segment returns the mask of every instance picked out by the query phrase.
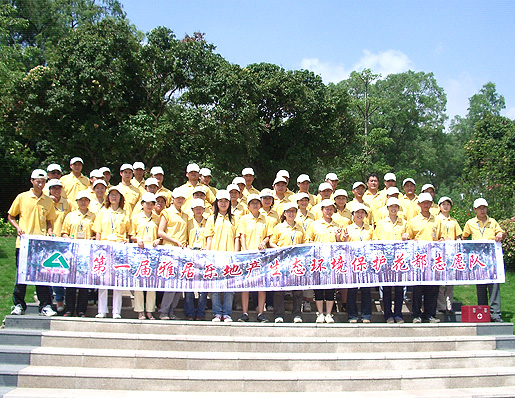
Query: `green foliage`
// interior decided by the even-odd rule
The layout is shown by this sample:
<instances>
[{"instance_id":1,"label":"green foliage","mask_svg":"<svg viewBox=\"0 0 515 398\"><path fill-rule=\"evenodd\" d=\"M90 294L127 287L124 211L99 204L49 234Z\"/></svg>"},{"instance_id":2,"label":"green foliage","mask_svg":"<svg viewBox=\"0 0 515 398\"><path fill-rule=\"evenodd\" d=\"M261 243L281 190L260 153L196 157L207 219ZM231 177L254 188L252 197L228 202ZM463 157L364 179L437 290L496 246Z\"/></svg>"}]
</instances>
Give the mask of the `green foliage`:
<instances>
[{"instance_id":1,"label":"green foliage","mask_svg":"<svg viewBox=\"0 0 515 398\"><path fill-rule=\"evenodd\" d=\"M3 237L16 236L16 229L6 220L2 218L0 218L0 237Z\"/></svg>"},{"instance_id":2,"label":"green foliage","mask_svg":"<svg viewBox=\"0 0 515 398\"><path fill-rule=\"evenodd\" d=\"M505 268L515 272L515 219L511 218L513 219L508 219L499 221L500 226L504 230L506 234L504 239L502 242L503 251L505 266Z\"/></svg>"}]
</instances>

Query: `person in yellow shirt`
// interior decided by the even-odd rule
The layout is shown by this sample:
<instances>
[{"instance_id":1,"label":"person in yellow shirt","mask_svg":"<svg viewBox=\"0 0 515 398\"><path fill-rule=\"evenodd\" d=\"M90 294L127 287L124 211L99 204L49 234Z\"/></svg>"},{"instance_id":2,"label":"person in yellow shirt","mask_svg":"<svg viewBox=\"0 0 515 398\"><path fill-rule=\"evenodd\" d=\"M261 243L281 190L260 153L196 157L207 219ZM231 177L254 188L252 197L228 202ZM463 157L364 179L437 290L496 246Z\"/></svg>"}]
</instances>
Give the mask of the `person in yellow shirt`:
<instances>
[{"instance_id":1,"label":"person in yellow shirt","mask_svg":"<svg viewBox=\"0 0 515 398\"><path fill-rule=\"evenodd\" d=\"M186 201L186 192L180 187L174 189L172 193L172 205L161 212L158 235L163 241L164 245L169 245L178 246L182 248L186 248L188 243L187 224L189 217L182 209ZM182 294L179 292L164 292L159 311L161 320L172 320L176 319L174 311Z\"/></svg>"},{"instance_id":2,"label":"person in yellow shirt","mask_svg":"<svg viewBox=\"0 0 515 398\"><path fill-rule=\"evenodd\" d=\"M488 209L488 203L484 198L479 198L474 201L473 205L476 216L466 222L462 233L463 238L470 238L473 240L494 240L499 243L504 239L505 233L496 220L487 215ZM500 284L496 283L490 284L480 284L476 285L478 302L478 305L489 305L491 310L491 322L503 322L501 315L501 305Z\"/></svg>"},{"instance_id":3,"label":"person in yellow shirt","mask_svg":"<svg viewBox=\"0 0 515 398\"><path fill-rule=\"evenodd\" d=\"M373 233L373 240L394 241L407 240L408 236L406 229L406 220L398 216L398 212L400 207L399 200L393 197L387 198L388 217L384 218L377 223ZM404 294L404 286L394 286L394 309L392 313L392 286L384 286L382 289L383 294L384 316L387 323L404 323L402 313L402 309Z\"/></svg>"},{"instance_id":4,"label":"person in yellow shirt","mask_svg":"<svg viewBox=\"0 0 515 398\"><path fill-rule=\"evenodd\" d=\"M292 195L287 195L288 188L287 187L288 181L283 177L276 177L273 183L274 195L274 210L280 215L283 211L282 207L284 203L289 203L290 199L288 198Z\"/></svg>"},{"instance_id":5,"label":"person in yellow shirt","mask_svg":"<svg viewBox=\"0 0 515 398\"><path fill-rule=\"evenodd\" d=\"M107 185L105 181L99 179L94 182L92 187L94 196L91 195L89 196L90 200L89 209L92 213L97 214L104 206L106 195ZM90 193L86 190L80 192L85 192Z\"/></svg>"},{"instance_id":6,"label":"person in yellow shirt","mask_svg":"<svg viewBox=\"0 0 515 398\"><path fill-rule=\"evenodd\" d=\"M226 190L229 192L231 205L231 214L234 219L236 224L237 224L240 218L247 214L248 214L248 210L246 206L240 201L241 192L239 187L235 184L229 184Z\"/></svg>"},{"instance_id":7,"label":"person in yellow shirt","mask_svg":"<svg viewBox=\"0 0 515 398\"><path fill-rule=\"evenodd\" d=\"M284 205L284 211L281 217L281 223L276 225L271 232L270 241L269 246L275 248L303 244L305 240L303 227L296 221L297 205L292 202ZM285 290L274 292L274 298L273 302L275 323L280 323L284 322L285 316L284 298ZM295 290L292 292L293 300L292 314L294 323L302 323L301 310L303 299L303 290Z\"/></svg>"},{"instance_id":8,"label":"person in yellow shirt","mask_svg":"<svg viewBox=\"0 0 515 398\"><path fill-rule=\"evenodd\" d=\"M213 215L210 216L206 224L205 234L206 240L206 250L228 251L230 252L239 251L240 245L240 240L237 234L236 223L231 213L230 204L230 196L228 190L218 190L216 199L213 205ZM212 322L232 322L232 307L234 296L234 292L223 291L223 304L221 297L222 292L213 292L211 295L213 314Z\"/></svg>"},{"instance_id":9,"label":"person in yellow shirt","mask_svg":"<svg viewBox=\"0 0 515 398\"><path fill-rule=\"evenodd\" d=\"M107 190L109 190L111 187L110 181L112 176L109 168L104 166L104 167L99 168L99 171L103 174L104 178L104 182L105 181L107 186Z\"/></svg>"},{"instance_id":10,"label":"person in yellow shirt","mask_svg":"<svg viewBox=\"0 0 515 398\"><path fill-rule=\"evenodd\" d=\"M205 228L207 221L207 217L205 211L205 203L204 199L198 198L194 198L191 202L191 208L192 214L189 219L187 224L188 242L188 248L195 250L204 250L206 247L206 239L204 235ZM195 307L195 292L184 292L184 309L186 318L190 321L197 320L205 320L205 311L207 300L207 292L198 292L198 300L196 309Z\"/></svg>"},{"instance_id":11,"label":"person in yellow shirt","mask_svg":"<svg viewBox=\"0 0 515 398\"><path fill-rule=\"evenodd\" d=\"M407 218L406 214L406 210L401 204L401 200L399 199L400 191L395 187L391 187L386 190L386 201L390 198L395 198L399 200L399 208L397 214L397 216L406 220ZM385 203L385 206L378 208L372 210L373 214L372 218L373 218L375 224L389 215L389 211Z\"/></svg>"},{"instance_id":12,"label":"person in yellow shirt","mask_svg":"<svg viewBox=\"0 0 515 398\"><path fill-rule=\"evenodd\" d=\"M269 236L269 231L271 231L270 222L266 216L260 212L261 202L259 195L254 194L250 194L246 201L249 209L249 213L241 217L237 224L237 234L240 239L241 251L248 251L263 250L268 246ZM266 291L258 291L258 309L257 322L268 322L264 313L265 309ZM242 307L242 316L237 320L245 323L249 321L248 311L249 303L249 291L244 291L241 293Z\"/></svg>"},{"instance_id":13,"label":"person in yellow shirt","mask_svg":"<svg viewBox=\"0 0 515 398\"><path fill-rule=\"evenodd\" d=\"M77 210L68 213L64 221L61 233L62 238L81 239L95 239L95 234L92 228L95 220L95 214L89 210L90 199L87 190L83 190L78 193L76 198L77 206ZM64 317L72 317L75 313L77 317L85 317L88 303L88 288L66 287L65 302L66 303Z\"/></svg>"},{"instance_id":14,"label":"person in yellow shirt","mask_svg":"<svg viewBox=\"0 0 515 398\"><path fill-rule=\"evenodd\" d=\"M186 176L188 180L186 183L180 186L186 196L185 208L189 208L191 205L192 195L194 188L198 185L202 186L201 182L199 181L200 177L200 168L196 163L192 163L187 166L186 172ZM206 190L206 200L211 204L215 201L215 197L211 191L212 190Z\"/></svg>"},{"instance_id":15,"label":"person in yellow shirt","mask_svg":"<svg viewBox=\"0 0 515 398\"><path fill-rule=\"evenodd\" d=\"M47 166L47 180L49 181L55 179L60 180L62 176L62 169L60 165L56 164L51 164ZM48 196L50 196L49 190L48 188L48 184L46 184L43 190L43 193ZM66 194L66 193L63 188L61 195L63 198L67 199Z\"/></svg>"},{"instance_id":16,"label":"person in yellow shirt","mask_svg":"<svg viewBox=\"0 0 515 398\"><path fill-rule=\"evenodd\" d=\"M342 229L331 219L336 209L334 203L329 199L325 199L320 204L322 211L322 218L311 223L306 232L305 238L307 242L312 243L325 242L323 243L341 241L341 235ZM315 289L315 302L317 309L317 314L316 323L334 323L334 319L332 315L332 310L335 298L335 289ZM326 315L324 315L323 306L324 308L324 300L326 305Z\"/></svg>"},{"instance_id":17,"label":"person in yellow shirt","mask_svg":"<svg viewBox=\"0 0 515 398\"><path fill-rule=\"evenodd\" d=\"M158 233L159 217L153 212L156 201L155 195L150 192L145 192L141 198L142 211L132 216L130 237L132 242L137 243L139 248L150 247L155 247L161 243ZM138 313L138 319L143 320L145 319L154 320L153 312L155 311L156 295L156 291L146 291L136 290L134 293L134 311Z\"/></svg>"},{"instance_id":18,"label":"person in yellow shirt","mask_svg":"<svg viewBox=\"0 0 515 398\"><path fill-rule=\"evenodd\" d=\"M154 213L160 216L163 211L167 208L166 203L167 198L165 193L157 193L155 194L156 198L156 204L154 209Z\"/></svg>"},{"instance_id":19,"label":"person in yellow shirt","mask_svg":"<svg viewBox=\"0 0 515 398\"><path fill-rule=\"evenodd\" d=\"M210 169L208 168L202 168L199 173L200 175L200 182L209 189L210 189L214 197L215 195L216 197L217 190L216 188L210 185L210 184L212 178L212 174Z\"/></svg>"},{"instance_id":20,"label":"person in yellow shirt","mask_svg":"<svg viewBox=\"0 0 515 398\"><path fill-rule=\"evenodd\" d=\"M116 242L127 242L130 229L130 218L128 213L124 208L124 199L120 186L114 186L109 189L104 208L97 213L93 227L96 234L96 240ZM98 311L97 318L105 318L108 312L108 289L98 288ZM112 315L114 319L121 319L122 294L122 290L113 290L113 302Z\"/></svg>"},{"instance_id":21,"label":"person in yellow shirt","mask_svg":"<svg viewBox=\"0 0 515 398\"><path fill-rule=\"evenodd\" d=\"M416 203L418 197L415 192L416 186L415 180L411 178L406 178L403 182L403 186L404 194L400 200L401 204L405 201L411 203ZM408 209L408 205L404 205L405 208Z\"/></svg>"},{"instance_id":22,"label":"person in yellow shirt","mask_svg":"<svg viewBox=\"0 0 515 398\"><path fill-rule=\"evenodd\" d=\"M251 168L244 168L242 171L242 177L244 178L245 182L245 187L243 192L243 196L247 197L251 194L255 194L259 195L260 193L253 185L253 183L255 179L255 174L253 169Z\"/></svg>"},{"instance_id":23,"label":"person in yellow shirt","mask_svg":"<svg viewBox=\"0 0 515 398\"><path fill-rule=\"evenodd\" d=\"M353 184L352 191L354 196L353 200L348 203L347 206L352 213L354 205L361 204L365 206L369 209L367 212L368 216L364 221L370 225L373 225L372 214L372 210L370 204L364 200L364 197L366 186L363 182L359 181Z\"/></svg>"},{"instance_id":24,"label":"person in yellow shirt","mask_svg":"<svg viewBox=\"0 0 515 398\"><path fill-rule=\"evenodd\" d=\"M84 164L83 160L79 157L75 157L70 160L71 173L66 175L61 178L61 184L62 182L68 201L74 202L76 198L77 193L89 187L90 183L88 178L82 174L83 164Z\"/></svg>"},{"instance_id":25,"label":"person in yellow shirt","mask_svg":"<svg viewBox=\"0 0 515 398\"><path fill-rule=\"evenodd\" d=\"M352 223L352 214L347 205L347 197L348 199L347 191L343 189L338 189L333 193L334 200L336 207L336 211L333 216L333 220L340 226L345 227Z\"/></svg>"},{"instance_id":26,"label":"person in yellow shirt","mask_svg":"<svg viewBox=\"0 0 515 398\"><path fill-rule=\"evenodd\" d=\"M308 194L304 192L300 192L296 194L294 198L297 204L298 208L295 221L299 223L303 228L304 231L306 231L311 223L316 220L314 216L308 209L310 203Z\"/></svg>"},{"instance_id":27,"label":"person in yellow shirt","mask_svg":"<svg viewBox=\"0 0 515 398\"><path fill-rule=\"evenodd\" d=\"M21 193L16 197L8 211L7 219L11 225L15 228L17 233L16 248L15 252L16 256L16 266L19 267L19 259L20 237L25 234L32 235L53 235L52 224L56 216L52 200L49 196L45 195L43 191L47 178L45 170L37 169L31 172L31 180L32 188L28 191ZM39 311L41 315L48 316L56 315L56 313L51 307L51 299L50 290L48 285L36 285L36 291L39 302ZM27 307L25 300L26 290L26 285L22 284L16 283L13 292L13 307L11 310L11 315L23 315Z\"/></svg>"},{"instance_id":28,"label":"person in yellow shirt","mask_svg":"<svg viewBox=\"0 0 515 398\"><path fill-rule=\"evenodd\" d=\"M298 193L303 193L307 195L308 195L309 203L309 208L316 205L317 204L317 200L316 196L310 193L309 192L310 182L311 184L310 177L306 174L302 174L297 177L297 185L299 189Z\"/></svg>"},{"instance_id":29,"label":"person in yellow shirt","mask_svg":"<svg viewBox=\"0 0 515 398\"><path fill-rule=\"evenodd\" d=\"M284 194L286 198L288 198L292 195L294 194L288 187L288 186L290 179L290 175L288 171L286 170L279 170L276 175L276 179L279 178L284 178L284 179L286 182L286 190Z\"/></svg>"},{"instance_id":30,"label":"person in yellow shirt","mask_svg":"<svg viewBox=\"0 0 515 398\"><path fill-rule=\"evenodd\" d=\"M200 185L197 185L193 191L192 196L193 199L200 199L204 201L204 217L207 219L212 213L212 205L207 202L206 199L206 193L208 189L208 188L199 184ZM190 203L190 208L184 210L188 215L191 218L193 215L191 204Z\"/></svg>"},{"instance_id":31,"label":"person in yellow shirt","mask_svg":"<svg viewBox=\"0 0 515 398\"><path fill-rule=\"evenodd\" d=\"M318 204L314 206L310 209L311 213L314 215L316 221L317 220L322 218L321 202L325 200L331 200L331 198L333 194L333 189L330 183L324 182L319 185L318 191L318 195L320 200Z\"/></svg>"},{"instance_id":32,"label":"person in yellow shirt","mask_svg":"<svg viewBox=\"0 0 515 398\"><path fill-rule=\"evenodd\" d=\"M268 217L274 220L274 227L279 221L280 217L276 210L273 208L275 199L274 197L274 193L271 189L265 188L260 192L260 196L262 203L262 208L259 210L262 212Z\"/></svg>"},{"instance_id":33,"label":"person in yellow shirt","mask_svg":"<svg viewBox=\"0 0 515 398\"><path fill-rule=\"evenodd\" d=\"M433 204L433 197L428 192L424 192L419 195L418 202L420 209L420 213L408 221L407 226L407 232L409 239L425 241L438 241L443 239L442 225L439 219L429 211ZM438 323L440 320L436 316L437 301L439 285L418 285L413 287L412 305L413 317L413 323L421 323L423 317L431 323ZM424 313L421 312L422 304L424 308Z\"/></svg>"},{"instance_id":34,"label":"person in yellow shirt","mask_svg":"<svg viewBox=\"0 0 515 398\"><path fill-rule=\"evenodd\" d=\"M247 196L244 192L246 188L246 182L244 178L239 176L232 179L231 185L237 185L239 189L240 193L238 200L241 201L242 205L246 206L246 200Z\"/></svg>"},{"instance_id":35,"label":"person in yellow shirt","mask_svg":"<svg viewBox=\"0 0 515 398\"><path fill-rule=\"evenodd\" d=\"M441 212L435 217L439 218L442 224L443 236L443 240L456 240L461 238L462 230L456 219L450 216L450 212L453 204L452 199L448 197L443 197L437 202ZM437 301L437 308L440 312L447 313L452 312L453 290L454 285L442 285L439 289L439 293Z\"/></svg>"},{"instance_id":36,"label":"person in yellow shirt","mask_svg":"<svg viewBox=\"0 0 515 398\"><path fill-rule=\"evenodd\" d=\"M170 206L172 199L172 191L167 188L163 186L164 176L164 171L162 167L160 166L156 166L151 169L150 174L151 172L151 177L155 178L158 182L158 189L156 193L156 195L160 193L164 193L166 196L166 206Z\"/></svg>"},{"instance_id":37,"label":"person in yellow shirt","mask_svg":"<svg viewBox=\"0 0 515 398\"><path fill-rule=\"evenodd\" d=\"M376 199L380 194L378 189L379 187L379 177L377 173L370 173L367 178L367 184L363 184L366 190L362 196L365 203L370 204ZM368 208L371 205L367 205Z\"/></svg>"},{"instance_id":38,"label":"person in yellow shirt","mask_svg":"<svg viewBox=\"0 0 515 398\"><path fill-rule=\"evenodd\" d=\"M372 227L364 221L367 217L368 208L362 204L355 204L352 209L353 223L342 230L342 241L346 242L367 241L371 240L373 231ZM360 287L361 295L361 317L363 323L370 323L371 321L372 310L371 297L371 287ZM357 305L356 301L357 297L358 288L347 288L347 307L348 319L350 323L357 323L359 317Z\"/></svg>"},{"instance_id":39,"label":"person in yellow shirt","mask_svg":"<svg viewBox=\"0 0 515 398\"><path fill-rule=\"evenodd\" d=\"M158 188L158 182L155 178L151 177L146 180L145 180L144 184L145 186L143 194L146 192L154 193L152 194L156 195ZM136 215L142 211L142 201L139 201L135 206L132 213L132 216Z\"/></svg>"},{"instance_id":40,"label":"person in yellow shirt","mask_svg":"<svg viewBox=\"0 0 515 398\"><path fill-rule=\"evenodd\" d=\"M430 194L433 199L433 202L430 209L430 213L434 215L435 216L439 214L440 210L439 206L435 203L434 202L435 193L435 189L433 185L431 184L426 184L422 186L421 193L426 193ZM408 210L407 216L407 220L409 220L416 216L416 215L420 213L420 208L417 203L412 203L410 210Z\"/></svg>"},{"instance_id":41,"label":"person in yellow shirt","mask_svg":"<svg viewBox=\"0 0 515 398\"><path fill-rule=\"evenodd\" d=\"M145 186L145 180L144 176L145 172L145 166L143 162L135 162L132 166L134 175L132 179L131 180L131 184L140 191L140 195L142 195L146 191Z\"/></svg>"},{"instance_id":42,"label":"person in yellow shirt","mask_svg":"<svg viewBox=\"0 0 515 398\"><path fill-rule=\"evenodd\" d=\"M120 191L124 197L125 201L125 209L130 217L132 216L132 213L135 207L140 200L141 195L139 189L134 186L131 182L133 175L132 164L123 164L120 168L121 181L119 185Z\"/></svg>"}]
</instances>

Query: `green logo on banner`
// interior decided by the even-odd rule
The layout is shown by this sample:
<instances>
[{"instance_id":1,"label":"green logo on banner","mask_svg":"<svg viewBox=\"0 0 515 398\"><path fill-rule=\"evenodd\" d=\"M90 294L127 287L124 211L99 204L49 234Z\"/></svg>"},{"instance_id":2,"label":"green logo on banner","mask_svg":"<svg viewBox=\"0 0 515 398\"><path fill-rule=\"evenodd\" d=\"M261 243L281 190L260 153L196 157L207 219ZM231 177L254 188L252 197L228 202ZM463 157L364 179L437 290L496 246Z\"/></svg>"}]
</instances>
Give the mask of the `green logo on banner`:
<instances>
[{"instance_id":1,"label":"green logo on banner","mask_svg":"<svg viewBox=\"0 0 515 398\"><path fill-rule=\"evenodd\" d=\"M69 265L66 260L62 254L56 252L43 262L43 267L48 268L58 268L63 267L61 268L69 269Z\"/></svg>"}]
</instances>

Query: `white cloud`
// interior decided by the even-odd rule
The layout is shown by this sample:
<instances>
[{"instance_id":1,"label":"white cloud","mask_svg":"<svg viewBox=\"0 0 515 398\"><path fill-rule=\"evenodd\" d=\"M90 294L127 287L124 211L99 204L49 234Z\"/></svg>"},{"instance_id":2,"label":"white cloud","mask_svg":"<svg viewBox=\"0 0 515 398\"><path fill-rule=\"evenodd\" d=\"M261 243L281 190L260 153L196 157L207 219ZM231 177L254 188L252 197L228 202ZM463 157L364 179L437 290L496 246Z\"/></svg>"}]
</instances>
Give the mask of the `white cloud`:
<instances>
[{"instance_id":1,"label":"white cloud","mask_svg":"<svg viewBox=\"0 0 515 398\"><path fill-rule=\"evenodd\" d=\"M449 121L453 119L457 115L465 117L468 112L469 102L469 98L478 92L482 86L482 83L468 74L467 72L458 77L439 83L442 85L447 96L447 110L446 112L449 117Z\"/></svg>"},{"instance_id":2,"label":"white cloud","mask_svg":"<svg viewBox=\"0 0 515 398\"><path fill-rule=\"evenodd\" d=\"M317 58L304 58L301 62L301 68L309 70L321 76L325 83L336 83L342 80L347 79L352 71L360 71L366 68L371 69L373 73L379 73L384 77L390 74L404 72L413 68L412 62L407 55L397 50L393 50L381 51L377 53L373 53L368 50L363 50L363 56L350 68L346 68L343 63L337 64L328 62L324 62Z\"/></svg>"},{"instance_id":3,"label":"white cloud","mask_svg":"<svg viewBox=\"0 0 515 398\"><path fill-rule=\"evenodd\" d=\"M508 109L503 111L502 114L507 117L513 120L515 119L515 107L512 107Z\"/></svg>"}]
</instances>

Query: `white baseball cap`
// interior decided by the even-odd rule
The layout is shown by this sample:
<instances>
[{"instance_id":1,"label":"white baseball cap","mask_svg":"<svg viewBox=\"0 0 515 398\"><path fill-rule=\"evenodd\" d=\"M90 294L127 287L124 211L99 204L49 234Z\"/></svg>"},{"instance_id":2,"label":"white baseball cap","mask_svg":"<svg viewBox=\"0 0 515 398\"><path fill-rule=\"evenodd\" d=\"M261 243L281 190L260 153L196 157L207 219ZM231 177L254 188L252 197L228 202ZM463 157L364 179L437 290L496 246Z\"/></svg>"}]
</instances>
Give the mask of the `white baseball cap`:
<instances>
[{"instance_id":1,"label":"white baseball cap","mask_svg":"<svg viewBox=\"0 0 515 398\"><path fill-rule=\"evenodd\" d=\"M451 198L446 196L439 198L438 205L439 205L444 202L447 201L449 201L452 207L453 203L453 202Z\"/></svg>"},{"instance_id":2,"label":"white baseball cap","mask_svg":"<svg viewBox=\"0 0 515 398\"><path fill-rule=\"evenodd\" d=\"M309 194L304 192L298 192L298 193L293 196L295 196L295 200L296 202L300 200L305 198L309 199Z\"/></svg>"},{"instance_id":3,"label":"white baseball cap","mask_svg":"<svg viewBox=\"0 0 515 398\"><path fill-rule=\"evenodd\" d=\"M141 202L156 202L156 197L154 193L148 192L144 192L141 198Z\"/></svg>"},{"instance_id":4,"label":"white baseball cap","mask_svg":"<svg viewBox=\"0 0 515 398\"><path fill-rule=\"evenodd\" d=\"M85 198L89 200L91 200L88 190L82 190L77 193L76 200L77 201L81 199Z\"/></svg>"},{"instance_id":5,"label":"white baseball cap","mask_svg":"<svg viewBox=\"0 0 515 398\"><path fill-rule=\"evenodd\" d=\"M196 198L191 201L191 209L192 209L196 207L200 207L205 208L205 204L204 200L200 199L201 198Z\"/></svg>"},{"instance_id":6,"label":"white baseball cap","mask_svg":"<svg viewBox=\"0 0 515 398\"><path fill-rule=\"evenodd\" d=\"M302 174L297 177L297 183L301 183L306 181L311 182L310 177L306 174Z\"/></svg>"},{"instance_id":7,"label":"white baseball cap","mask_svg":"<svg viewBox=\"0 0 515 398\"><path fill-rule=\"evenodd\" d=\"M240 192L240 189L237 184L229 184L226 189L228 193L229 192L232 190L235 190L239 192Z\"/></svg>"},{"instance_id":8,"label":"white baseball cap","mask_svg":"<svg viewBox=\"0 0 515 398\"><path fill-rule=\"evenodd\" d=\"M386 202L386 206L388 207L392 205L396 205L400 206L400 203L398 199L394 197L389 197Z\"/></svg>"},{"instance_id":9,"label":"white baseball cap","mask_svg":"<svg viewBox=\"0 0 515 398\"><path fill-rule=\"evenodd\" d=\"M122 164L122 166L120 168L120 172L121 172L128 169L132 171L133 171L133 168L131 164L125 163L127 164Z\"/></svg>"},{"instance_id":10,"label":"white baseball cap","mask_svg":"<svg viewBox=\"0 0 515 398\"><path fill-rule=\"evenodd\" d=\"M366 184L360 181L354 183L352 188L353 190L360 186L362 186L366 188Z\"/></svg>"},{"instance_id":11,"label":"white baseball cap","mask_svg":"<svg viewBox=\"0 0 515 398\"><path fill-rule=\"evenodd\" d=\"M332 173L328 173L325 177L325 180L331 180L335 181L333 180L339 181L339 180L336 174L331 172Z\"/></svg>"},{"instance_id":12,"label":"white baseball cap","mask_svg":"<svg viewBox=\"0 0 515 398\"><path fill-rule=\"evenodd\" d=\"M232 184L243 184L245 185L246 183L244 178L242 177L235 177L232 182Z\"/></svg>"},{"instance_id":13,"label":"white baseball cap","mask_svg":"<svg viewBox=\"0 0 515 398\"><path fill-rule=\"evenodd\" d=\"M320 184L318 190L319 192L327 190L331 190L333 189L331 184L325 182Z\"/></svg>"},{"instance_id":14,"label":"white baseball cap","mask_svg":"<svg viewBox=\"0 0 515 398\"><path fill-rule=\"evenodd\" d=\"M183 189L179 187L176 187L172 192L172 197L175 198L181 197L186 198L186 195Z\"/></svg>"},{"instance_id":15,"label":"white baseball cap","mask_svg":"<svg viewBox=\"0 0 515 398\"><path fill-rule=\"evenodd\" d=\"M336 207L334 202L330 199L325 199L321 201L320 206L321 209L325 207L327 207L331 206Z\"/></svg>"},{"instance_id":16,"label":"white baseball cap","mask_svg":"<svg viewBox=\"0 0 515 398\"><path fill-rule=\"evenodd\" d=\"M123 196L123 193L120 187L118 186L111 186L108 191L108 194L113 191L117 191L118 192Z\"/></svg>"},{"instance_id":17,"label":"white baseball cap","mask_svg":"<svg viewBox=\"0 0 515 398\"><path fill-rule=\"evenodd\" d=\"M98 169L95 169L90 172L90 178L104 178L104 176L102 172Z\"/></svg>"},{"instance_id":18,"label":"white baseball cap","mask_svg":"<svg viewBox=\"0 0 515 398\"><path fill-rule=\"evenodd\" d=\"M286 170L281 170L277 172L276 177L284 177L289 179L290 177L289 172Z\"/></svg>"},{"instance_id":19,"label":"white baseball cap","mask_svg":"<svg viewBox=\"0 0 515 398\"><path fill-rule=\"evenodd\" d=\"M52 179L48 181L46 185L47 185L48 188L54 187L56 186L63 187L63 185L59 179Z\"/></svg>"},{"instance_id":20,"label":"white baseball cap","mask_svg":"<svg viewBox=\"0 0 515 398\"><path fill-rule=\"evenodd\" d=\"M418 198L418 203L423 203L421 202L428 201L433 202L433 198L430 193L424 192L420 194Z\"/></svg>"},{"instance_id":21,"label":"white baseball cap","mask_svg":"<svg viewBox=\"0 0 515 398\"><path fill-rule=\"evenodd\" d=\"M339 196L343 196L348 197L347 191L343 189L338 189L334 192L333 197L335 198Z\"/></svg>"},{"instance_id":22,"label":"white baseball cap","mask_svg":"<svg viewBox=\"0 0 515 398\"><path fill-rule=\"evenodd\" d=\"M403 187L407 182L410 182L414 184L415 185L416 185L415 180L412 178L407 178L403 180L403 185L402 183Z\"/></svg>"},{"instance_id":23,"label":"white baseball cap","mask_svg":"<svg viewBox=\"0 0 515 398\"><path fill-rule=\"evenodd\" d=\"M253 169L251 168L244 168L241 173L243 177L245 175L250 175L254 176L255 174Z\"/></svg>"},{"instance_id":24,"label":"white baseball cap","mask_svg":"<svg viewBox=\"0 0 515 398\"><path fill-rule=\"evenodd\" d=\"M201 174L199 175L206 176L212 176L211 171L209 168L201 168L199 172Z\"/></svg>"},{"instance_id":25,"label":"white baseball cap","mask_svg":"<svg viewBox=\"0 0 515 398\"><path fill-rule=\"evenodd\" d=\"M431 184L426 184L422 186L421 192L423 192L430 188L433 188L431 189L435 190L435 187Z\"/></svg>"},{"instance_id":26,"label":"white baseball cap","mask_svg":"<svg viewBox=\"0 0 515 398\"><path fill-rule=\"evenodd\" d=\"M386 191L386 195L390 196L396 194L400 194L400 192L397 187L389 187Z\"/></svg>"},{"instance_id":27,"label":"white baseball cap","mask_svg":"<svg viewBox=\"0 0 515 398\"><path fill-rule=\"evenodd\" d=\"M136 162L132 165L133 169L134 170L139 169L143 169L144 171L145 167L145 166L143 162Z\"/></svg>"},{"instance_id":28,"label":"white baseball cap","mask_svg":"<svg viewBox=\"0 0 515 398\"><path fill-rule=\"evenodd\" d=\"M230 195L228 191L226 190L218 190L216 195L216 199L218 200L225 199L230 201Z\"/></svg>"},{"instance_id":29,"label":"white baseball cap","mask_svg":"<svg viewBox=\"0 0 515 398\"><path fill-rule=\"evenodd\" d=\"M159 186L159 183L157 179L152 177L145 179L145 186L147 186L154 185Z\"/></svg>"},{"instance_id":30,"label":"white baseball cap","mask_svg":"<svg viewBox=\"0 0 515 398\"><path fill-rule=\"evenodd\" d=\"M102 184L103 185L107 188L107 184L104 180L100 179L96 179L98 180L95 180L92 186L92 188L95 188L98 184Z\"/></svg>"},{"instance_id":31,"label":"white baseball cap","mask_svg":"<svg viewBox=\"0 0 515 398\"><path fill-rule=\"evenodd\" d=\"M355 203L352 207L352 208L351 212L353 213L359 210L364 210L368 215L369 209L369 208L362 203Z\"/></svg>"},{"instance_id":32,"label":"white baseball cap","mask_svg":"<svg viewBox=\"0 0 515 398\"><path fill-rule=\"evenodd\" d=\"M475 200L473 205L474 209L475 209L481 206L485 206L488 207L488 205L487 201L483 198L479 198Z\"/></svg>"},{"instance_id":33,"label":"white baseball cap","mask_svg":"<svg viewBox=\"0 0 515 398\"><path fill-rule=\"evenodd\" d=\"M396 177L394 173L389 172L384 175L384 181L389 181L391 180L396 181Z\"/></svg>"},{"instance_id":34,"label":"white baseball cap","mask_svg":"<svg viewBox=\"0 0 515 398\"><path fill-rule=\"evenodd\" d=\"M206 190L203 186L199 185L197 185L192 192L192 196L195 193L200 192L204 194L206 194Z\"/></svg>"},{"instance_id":35,"label":"white baseball cap","mask_svg":"<svg viewBox=\"0 0 515 398\"><path fill-rule=\"evenodd\" d=\"M150 173L151 175L162 174L164 175L165 174L163 168L160 166L154 166L153 168L152 166Z\"/></svg>"},{"instance_id":36,"label":"white baseball cap","mask_svg":"<svg viewBox=\"0 0 515 398\"><path fill-rule=\"evenodd\" d=\"M260 195L261 198L266 197L274 197L274 191L268 188L265 188L261 190Z\"/></svg>"},{"instance_id":37,"label":"white baseball cap","mask_svg":"<svg viewBox=\"0 0 515 398\"><path fill-rule=\"evenodd\" d=\"M111 172L109 168L104 166L105 167L102 167L98 170L102 172L102 174L106 173L107 171L110 175L111 173Z\"/></svg>"},{"instance_id":38,"label":"white baseball cap","mask_svg":"<svg viewBox=\"0 0 515 398\"><path fill-rule=\"evenodd\" d=\"M31 175L31 179L35 179L42 178L47 179L47 174L45 170L40 169L36 169L32 171Z\"/></svg>"},{"instance_id":39,"label":"white baseball cap","mask_svg":"<svg viewBox=\"0 0 515 398\"><path fill-rule=\"evenodd\" d=\"M249 203L253 200L258 200L261 204L261 199L259 195L255 194L250 194L247 198L247 204L251 204Z\"/></svg>"},{"instance_id":40,"label":"white baseball cap","mask_svg":"<svg viewBox=\"0 0 515 398\"><path fill-rule=\"evenodd\" d=\"M280 182L283 182L287 184L287 180L283 177L280 176L276 177L273 183L273 185L275 185Z\"/></svg>"},{"instance_id":41,"label":"white baseball cap","mask_svg":"<svg viewBox=\"0 0 515 398\"><path fill-rule=\"evenodd\" d=\"M186 171L187 173L192 172L200 172L200 170L199 166L195 163L190 163L192 164L188 164Z\"/></svg>"},{"instance_id":42,"label":"white baseball cap","mask_svg":"<svg viewBox=\"0 0 515 398\"><path fill-rule=\"evenodd\" d=\"M293 209L298 209L298 205L294 202L288 202L283 205L283 212L284 212L290 209L295 208Z\"/></svg>"},{"instance_id":43,"label":"white baseball cap","mask_svg":"<svg viewBox=\"0 0 515 398\"><path fill-rule=\"evenodd\" d=\"M72 157L70 161L70 165L75 164L73 163L79 162L83 164L85 163L83 162L82 158L78 157Z\"/></svg>"},{"instance_id":44,"label":"white baseball cap","mask_svg":"<svg viewBox=\"0 0 515 398\"><path fill-rule=\"evenodd\" d=\"M56 171L56 170L62 173L62 169L60 165L56 164L51 164L47 166L47 172Z\"/></svg>"}]
</instances>

